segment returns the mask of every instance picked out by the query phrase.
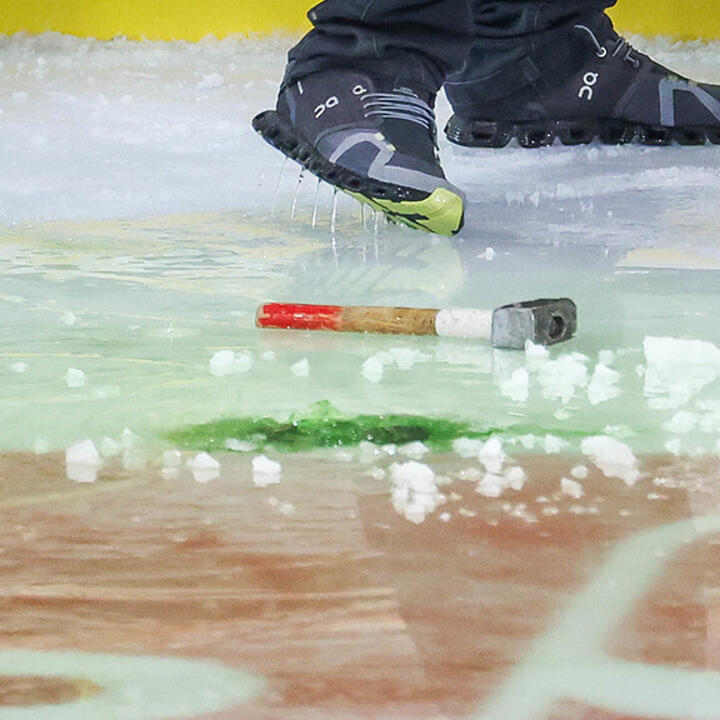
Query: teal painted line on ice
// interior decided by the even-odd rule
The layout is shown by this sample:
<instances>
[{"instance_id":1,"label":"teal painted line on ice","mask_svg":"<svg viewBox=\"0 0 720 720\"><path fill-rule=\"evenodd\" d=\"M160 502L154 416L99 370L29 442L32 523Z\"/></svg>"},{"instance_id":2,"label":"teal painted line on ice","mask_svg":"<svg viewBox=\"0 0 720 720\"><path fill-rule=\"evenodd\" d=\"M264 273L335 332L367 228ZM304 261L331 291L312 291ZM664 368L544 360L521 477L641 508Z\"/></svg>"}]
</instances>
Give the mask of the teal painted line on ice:
<instances>
[{"instance_id":1,"label":"teal painted line on ice","mask_svg":"<svg viewBox=\"0 0 720 720\"><path fill-rule=\"evenodd\" d=\"M225 710L248 702L259 695L265 684L263 680L249 673L232 669L216 662L145 656L129 656L75 652L20 650L0 650L0 675L20 677L37 676L88 680L102 687L103 691L96 696L64 704L0 708L0 720L133 720L169 720Z\"/></svg>"},{"instance_id":2,"label":"teal painted line on ice","mask_svg":"<svg viewBox=\"0 0 720 720\"><path fill-rule=\"evenodd\" d=\"M474 715L475 720L544 720L555 702L564 699L573 699L616 714L667 720L717 720L720 716L720 673L630 662L610 657L605 651L611 632L634 608L679 550L706 535L720 533L720 514L673 523L639 533L619 544L610 554L604 565L587 588L577 595L555 624L535 645L525 660L512 673L498 693Z\"/></svg>"}]
</instances>

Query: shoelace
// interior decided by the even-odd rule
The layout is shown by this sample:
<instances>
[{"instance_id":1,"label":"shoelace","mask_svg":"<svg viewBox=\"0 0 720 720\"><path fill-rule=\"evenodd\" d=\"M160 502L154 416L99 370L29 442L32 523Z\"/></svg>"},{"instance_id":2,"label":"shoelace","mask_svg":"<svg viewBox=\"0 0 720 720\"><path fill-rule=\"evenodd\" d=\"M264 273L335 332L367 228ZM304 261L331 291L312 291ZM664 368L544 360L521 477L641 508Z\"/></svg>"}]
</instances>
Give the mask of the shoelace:
<instances>
[{"instance_id":1,"label":"shoelace","mask_svg":"<svg viewBox=\"0 0 720 720\"><path fill-rule=\"evenodd\" d=\"M406 120L421 125L432 133L436 132L435 116L431 107L421 99L409 96L392 93L367 93L362 98L365 117L378 116L385 118Z\"/></svg>"},{"instance_id":2,"label":"shoelace","mask_svg":"<svg viewBox=\"0 0 720 720\"><path fill-rule=\"evenodd\" d=\"M636 69L640 67L640 60L632 54L636 51L630 43L620 36L617 36L616 43L616 47L611 56L616 57L625 50L623 60L631 63ZM595 46L597 56L602 59L608 56L608 51L606 47L601 44L593 31L585 25L574 25L575 29L585 32L589 37Z\"/></svg>"}]
</instances>

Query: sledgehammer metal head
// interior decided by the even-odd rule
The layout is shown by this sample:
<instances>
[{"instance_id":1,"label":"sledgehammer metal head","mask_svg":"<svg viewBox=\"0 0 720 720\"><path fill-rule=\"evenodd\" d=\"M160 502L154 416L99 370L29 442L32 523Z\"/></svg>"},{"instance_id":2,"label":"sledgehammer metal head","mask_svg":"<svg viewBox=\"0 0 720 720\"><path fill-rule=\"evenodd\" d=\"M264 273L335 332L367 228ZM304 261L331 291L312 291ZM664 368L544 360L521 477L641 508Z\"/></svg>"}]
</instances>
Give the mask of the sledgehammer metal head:
<instances>
[{"instance_id":1,"label":"sledgehammer metal head","mask_svg":"<svg viewBox=\"0 0 720 720\"><path fill-rule=\"evenodd\" d=\"M497 348L514 349L523 349L529 340L536 344L551 345L568 340L573 337L577 330L577 306L571 299L563 298L561 299L540 299L500 307L493 312L491 338L492 345Z\"/></svg>"}]
</instances>

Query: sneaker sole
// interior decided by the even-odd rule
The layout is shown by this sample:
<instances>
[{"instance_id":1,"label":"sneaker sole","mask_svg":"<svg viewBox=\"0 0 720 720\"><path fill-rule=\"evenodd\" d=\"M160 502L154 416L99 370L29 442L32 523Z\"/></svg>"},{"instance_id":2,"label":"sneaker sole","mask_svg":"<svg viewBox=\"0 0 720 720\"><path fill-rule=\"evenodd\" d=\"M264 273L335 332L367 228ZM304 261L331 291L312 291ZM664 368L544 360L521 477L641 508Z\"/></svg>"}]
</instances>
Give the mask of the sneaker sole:
<instances>
[{"instance_id":1,"label":"sneaker sole","mask_svg":"<svg viewBox=\"0 0 720 720\"><path fill-rule=\"evenodd\" d=\"M322 180L348 194L357 200L385 214L391 222L404 224L412 228L448 236L456 235L462 228L464 223L463 198L445 188L439 188L430 193L378 181L364 177L329 161L321 155L275 111L266 111L253 118L252 126L266 142Z\"/></svg>"},{"instance_id":2,"label":"sneaker sole","mask_svg":"<svg viewBox=\"0 0 720 720\"><path fill-rule=\"evenodd\" d=\"M679 128L643 125L615 120L597 120L525 122L521 123L481 121L452 116L445 129L448 139L455 144L471 147L500 148L507 146L514 138L523 148L536 148L552 145L558 138L563 145L570 146L589 144L597 139L603 144L620 145L637 141L641 144L651 146L667 146L675 143L687 146L696 146L708 143L720 144L720 129L706 126Z\"/></svg>"}]
</instances>

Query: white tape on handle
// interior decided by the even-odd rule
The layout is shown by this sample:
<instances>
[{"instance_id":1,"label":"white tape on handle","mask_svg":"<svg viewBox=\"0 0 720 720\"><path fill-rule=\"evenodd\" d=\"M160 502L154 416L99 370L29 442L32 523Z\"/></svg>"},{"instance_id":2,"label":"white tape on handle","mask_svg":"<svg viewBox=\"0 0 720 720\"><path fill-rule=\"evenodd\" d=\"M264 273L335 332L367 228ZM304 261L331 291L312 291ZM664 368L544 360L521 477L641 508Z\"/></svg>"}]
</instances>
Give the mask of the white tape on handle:
<instances>
[{"instance_id":1,"label":"white tape on handle","mask_svg":"<svg viewBox=\"0 0 720 720\"><path fill-rule=\"evenodd\" d=\"M474 309L449 309L439 311L436 317L435 324L437 336L473 339L491 339L493 312Z\"/></svg>"}]
</instances>

